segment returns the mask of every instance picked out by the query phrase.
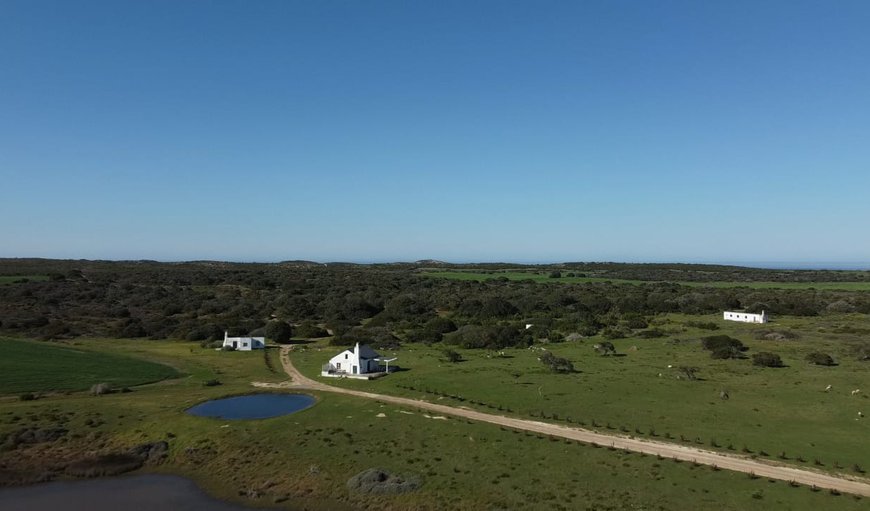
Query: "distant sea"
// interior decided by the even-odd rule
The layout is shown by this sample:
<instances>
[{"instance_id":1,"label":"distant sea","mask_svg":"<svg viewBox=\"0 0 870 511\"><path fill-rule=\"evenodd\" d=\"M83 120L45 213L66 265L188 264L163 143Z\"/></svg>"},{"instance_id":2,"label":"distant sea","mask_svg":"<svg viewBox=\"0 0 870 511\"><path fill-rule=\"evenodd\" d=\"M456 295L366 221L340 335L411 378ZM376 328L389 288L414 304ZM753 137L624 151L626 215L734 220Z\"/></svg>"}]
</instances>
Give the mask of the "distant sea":
<instances>
[{"instance_id":1,"label":"distant sea","mask_svg":"<svg viewBox=\"0 0 870 511\"><path fill-rule=\"evenodd\" d=\"M719 264L741 266L756 268L790 270L870 270L870 262L772 262L759 262L733 261L732 262L710 263L702 263L705 264Z\"/></svg>"}]
</instances>

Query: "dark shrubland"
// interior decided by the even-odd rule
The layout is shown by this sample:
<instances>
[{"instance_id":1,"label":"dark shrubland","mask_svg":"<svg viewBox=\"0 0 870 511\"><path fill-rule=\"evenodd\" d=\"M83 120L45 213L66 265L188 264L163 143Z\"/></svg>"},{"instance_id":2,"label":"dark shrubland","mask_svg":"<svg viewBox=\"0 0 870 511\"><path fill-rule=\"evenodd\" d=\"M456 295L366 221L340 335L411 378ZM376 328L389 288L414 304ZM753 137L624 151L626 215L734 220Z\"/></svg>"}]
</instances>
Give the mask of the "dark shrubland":
<instances>
[{"instance_id":1,"label":"dark shrubland","mask_svg":"<svg viewBox=\"0 0 870 511\"><path fill-rule=\"evenodd\" d=\"M768 352L760 352L752 355L752 361L753 365L764 367L771 367L775 368L784 367L784 364L779 355Z\"/></svg>"}]
</instances>

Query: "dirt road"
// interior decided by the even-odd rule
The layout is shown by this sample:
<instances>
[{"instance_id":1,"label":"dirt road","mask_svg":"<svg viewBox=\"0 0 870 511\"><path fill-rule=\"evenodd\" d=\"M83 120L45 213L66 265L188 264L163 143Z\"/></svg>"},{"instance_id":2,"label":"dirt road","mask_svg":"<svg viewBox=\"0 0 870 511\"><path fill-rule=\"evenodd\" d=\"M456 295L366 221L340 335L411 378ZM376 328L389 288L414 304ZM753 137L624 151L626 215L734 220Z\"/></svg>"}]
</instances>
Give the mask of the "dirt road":
<instances>
[{"instance_id":1,"label":"dirt road","mask_svg":"<svg viewBox=\"0 0 870 511\"><path fill-rule=\"evenodd\" d=\"M765 461L751 459L747 457L716 452L670 443L645 440L529 420L491 414L465 408L459 408L425 401L366 392L336 387L312 380L301 374L290 361L288 347L283 347L281 353L282 366L293 382L290 387L351 395L439 413L493 424L538 433L637 452L682 460L755 475L766 478L793 481L800 484L870 497L870 481L856 478L838 477L810 470L780 465Z\"/></svg>"}]
</instances>

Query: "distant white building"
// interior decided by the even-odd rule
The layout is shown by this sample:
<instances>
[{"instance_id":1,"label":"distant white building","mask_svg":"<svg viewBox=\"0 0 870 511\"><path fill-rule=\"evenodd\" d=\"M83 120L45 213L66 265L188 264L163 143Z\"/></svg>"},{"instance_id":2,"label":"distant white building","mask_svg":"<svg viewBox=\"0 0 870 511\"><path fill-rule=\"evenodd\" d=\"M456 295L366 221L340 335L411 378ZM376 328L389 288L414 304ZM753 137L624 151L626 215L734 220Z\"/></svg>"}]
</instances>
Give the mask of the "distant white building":
<instances>
[{"instance_id":1,"label":"distant white building","mask_svg":"<svg viewBox=\"0 0 870 511\"><path fill-rule=\"evenodd\" d=\"M752 323L767 323L769 318L765 311L763 311L759 314L753 314L740 311L724 311L724 320Z\"/></svg>"},{"instance_id":2,"label":"distant white building","mask_svg":"<svg viewBox=\"0 0 870 511\"><path fill-rule=\"evenodd\" d=\"M354 348L346 350L331 358L328 363L322 367L322 376L338 377L343 376L353 377L357 375L369 375L389 372L389 362L396 359L381 359L380 355L367 345L361 345L357 342ZM387 362L387 367L382 370L380 366L381 361Z\"/></svg>"},{"instance_id":3,"label":"distant white building","mask_svg":"<svg viewBox=\"0 0 870 511\"><path fill-rule=\"evenodd\" d=\"M228 337L228 332L225 332L225 336L222 347L226 348L229 347L241 351L250 351L254 349L261 349L265 348L265 337Z\"/></svg>"}]
</instances>

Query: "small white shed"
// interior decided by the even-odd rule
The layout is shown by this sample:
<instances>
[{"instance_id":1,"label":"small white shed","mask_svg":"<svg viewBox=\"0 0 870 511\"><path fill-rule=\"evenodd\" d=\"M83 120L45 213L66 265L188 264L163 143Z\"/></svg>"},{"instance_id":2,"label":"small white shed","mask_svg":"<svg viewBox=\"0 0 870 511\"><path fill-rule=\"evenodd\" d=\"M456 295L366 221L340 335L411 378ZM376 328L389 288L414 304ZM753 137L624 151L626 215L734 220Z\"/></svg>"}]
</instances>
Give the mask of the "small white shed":
<instances>
[{"instance_id":1,"label":"small white shed","mask_svg":"<svg viewBox=\"0 0 870 511\"><path fill-rule=\"evenodd\" d=\"M228 332L225 331L225 336L222 347L226 348L228 347L240 351L250 351L254 349L261 349L265 348L265 337L228 337Z\"/></svg>"}]
</instances>

